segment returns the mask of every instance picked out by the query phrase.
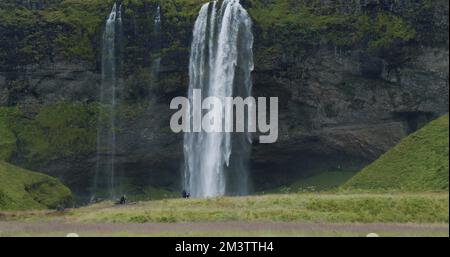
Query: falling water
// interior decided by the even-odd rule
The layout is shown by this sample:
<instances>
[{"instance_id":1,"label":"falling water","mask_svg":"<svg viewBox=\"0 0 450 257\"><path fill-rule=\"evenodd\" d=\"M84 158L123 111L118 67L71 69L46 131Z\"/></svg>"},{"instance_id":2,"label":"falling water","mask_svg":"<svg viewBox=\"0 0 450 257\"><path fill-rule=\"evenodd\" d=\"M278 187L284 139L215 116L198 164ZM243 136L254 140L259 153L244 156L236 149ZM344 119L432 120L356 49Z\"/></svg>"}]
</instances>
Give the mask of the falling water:
<instances>
[{"instance_id":1,"label":"falling water","mask_svg":"<svg viewBox=\"0 0 450 257\"><path fill-rule=\"evenodd\" d=\"M94 184L94 190L93 197L108 194L110 198L115 198L115 166L116 144L116 134L115 130L116 124L116 117L115 113L117 102L118 74L120 73L121 64L118 51L120 47L120 37L122 29L121 6L118 9L115 3L111 12L107 19L104 32L103 39L102 70L102 81L100 95L100 101L104 115L100 115L98 124L97 141L97 166Z\"/></svg>"},{"instance_id":2,"label":"falling water","mask_svg":"<svg viewBox=\"0 0 450 257\"><path fill-rule=\"evenodd\" d=\"M158 4L155 14L154 23L154 27L153 31L154 35L154 50L159 52L161 49L161 8ZM160 70L161 62L161 57L158 55L153 62L153 68L152 66L153 76L155 78L157 78L159 74Z\"/></svg>"},{"instance_id":3,"label":"falling water","mask_svg":"<svg viewBox=\"0 0 450 257\"><path fill-rule=\"evenodd\" d=\"M240 5L239 0L224 0L222 1L213 1L204 5L201 9L194 28L190 60L190 78L189 99L193 100L193 89L202 89L202 99L210 96L223 97L240 96L244 98L251 95L251 73L253 69L253 35L251 29L252 23L246 10ZM250 135L246 133L186 133L184 145L185 161L185 187L193 197L214 197L226 195L243 195L248 193L248 169L247 164L250 151ZM224 108L220 112L225 113Z\"/></svg>"},{"instance_id":4,"label":"falling water","mask_svg":"<svg viewBox=\"0 0 450 257\"><path fill-rule=\"evenodd\" d=\"M154 21L154 30L159 32L161 28L161 8L158 4L156 11Z\"/></svg>"}]
</instances>

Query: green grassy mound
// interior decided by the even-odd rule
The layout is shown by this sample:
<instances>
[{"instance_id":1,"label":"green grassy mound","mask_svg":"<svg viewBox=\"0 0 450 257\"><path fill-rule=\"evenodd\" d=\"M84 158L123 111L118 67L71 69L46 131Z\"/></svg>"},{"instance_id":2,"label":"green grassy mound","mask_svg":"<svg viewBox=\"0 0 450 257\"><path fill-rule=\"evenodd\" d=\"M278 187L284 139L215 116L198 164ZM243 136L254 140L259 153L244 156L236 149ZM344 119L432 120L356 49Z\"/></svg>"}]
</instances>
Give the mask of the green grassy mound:
<instances>
[{"instance_id":1,"label":"green grassy mound","mask_svg":"<svg viewBox=\"0 0 450 257\"><path fill-rule=\"evenodd\" d=\"M417 132L402 140L399 144L363 170L342 187L343 189L354 190L374 190L383 191L383 190L412 192L441 191L448 191L449 187L449 118L450 116L446 115L432 122Z\"/></svg>"},{"instance_id":2,"label":"green grassy mound","mask_svg":"<svg viewBox=\"0 0 450 257\"><path fill-rule=\"evenodd\" d=\"M303 178L287 186L284 186L276 189L263 192L263 194L284 193L299 193L318 192L331 191L337 189L351 179L357 173L352 171L327 171L309 177Z\"/></svg>"},{"instance_id":3,"label":"green grassy mound","mask_svg":"<svg viewBox=\"0 0 450 257\"><path fill-rule=\"evenodd\" d=\"M28 171L4 162L0 161L0 210L23 210L40 209L55 208L61 205L66 206L72 204L72 196L71 191L56 179L42 174Z\"/></svg>"}]
</instances>

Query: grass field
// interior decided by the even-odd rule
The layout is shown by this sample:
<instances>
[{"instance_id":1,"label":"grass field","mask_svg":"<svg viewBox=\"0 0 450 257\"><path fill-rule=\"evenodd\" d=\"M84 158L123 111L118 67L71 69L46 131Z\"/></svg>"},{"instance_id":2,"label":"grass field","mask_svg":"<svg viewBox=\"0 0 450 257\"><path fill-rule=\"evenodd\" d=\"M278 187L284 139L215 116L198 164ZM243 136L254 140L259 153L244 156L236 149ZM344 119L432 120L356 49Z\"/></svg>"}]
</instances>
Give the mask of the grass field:
<instances>
[{"instance_id":1,"label":"grass field","mask_svg":"<svg viewBox=\"0 0 450 257\"><path fill-rule=\"evenodd\" d=\"M201 200L182 200L182 199L145 202L123 207L113 206L109 203L105 203L76 210L70 210L64 218L69 221L89 223L103 222L144 223L152 222L161 223L200 222L222 222L237 221L246 222L261 221L304 222L351 223L357 222L362 223L388 222L403 223L448 223L449 215L449 199L448 194L417 194L381 195L346 195L324 194L319 195L305 194L291 194L289 195L275 195L256 197L230 198L224 198Z\"/></svg>"},{"instance_id":2,"label":"grass field","mask_svg":"<svg viewBox=\"0 0 450 257\"><path fill-rule=\"evenodd\" d=\"M61 236L65 233L76 232L86 236L139 236L256 236L363 236L373 232L386 236L448 236L449 202L449 193L417 194L319 194L295 194L256 196L237 198L222 198L201 200L193 199L179 199L143 202L116 207L111 201L77 209L71 209L64 212L46 211L18 212L0 212L0 236L25 236L29 235L50 236Z\"/></svg>"},{"instance_id":3,"label":"grass field","mask_svg":"<svg viewBox=\"0 0 450 257\"><path fill-rule=\"evenodd\" d=\"M131 203L119 206L111 202L104 202L76 209L69 209L63 212L45 210L29 211L8 211L0 212L0 236L63 236L73 231L83 236L364 236L371 232L384 236L449 236L448 148L448 115L431 123L405 139L390 151L358 174L341 171L321 173L298 181L288 186L258 195L245 197L228 197L208 199L170 199ZM36 201L32 194L23 188L29 181L43 177L0 162L0 184L1 188L6 188L18 203L20 199L31 199L30 206ZM3 197L0 190L0 204ZM10 169L7 173L5 167Z\"/></svg>"}]
</instances>

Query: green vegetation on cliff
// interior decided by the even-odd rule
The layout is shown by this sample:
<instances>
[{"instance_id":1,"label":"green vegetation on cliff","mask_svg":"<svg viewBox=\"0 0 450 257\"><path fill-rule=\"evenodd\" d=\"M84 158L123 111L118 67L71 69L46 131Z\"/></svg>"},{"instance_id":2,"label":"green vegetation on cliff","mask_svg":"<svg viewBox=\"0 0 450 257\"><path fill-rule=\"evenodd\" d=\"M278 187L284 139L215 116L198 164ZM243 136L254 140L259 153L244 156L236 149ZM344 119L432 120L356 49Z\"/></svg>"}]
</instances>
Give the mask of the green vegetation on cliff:
<instances>
[{"instance_id":1,"label":"green vegetation on cliff","mask_svg":"<svg viewBox=\"0 0 450 257\"><path fill-rule=\"evenodd\" d=\"M0 26L0 58L7 63L2 63L4 67L9 69L28 64L41 63L45 61L55 61L62 58L68 60L87 61L94 64L99 43L100 43L103 18L106 14L108 6L108 2L101 0L77 0L67 0L63 1L53 1L45 5L41 8L31 9L26 6L16 4L14 7L0 9L0 15L2 22Z\"/></svg>"},{"instance_id":2,"label":"green vegetation on cliff","mask_svg":"<svg viewBox=\"0 0 450 257\"><path fill-rule=\"evenodd\" d=\"M106 18L115 0L55 0L39 6L39 8L31 8L27 5L14 2L0 4L0 50L0 68L11 69L30 64L43 63L47 61L68 60L87 63L98 67L101 54L102 35ZM145 66L151 64L151 52L155 39L153 28L156 6L160 3L164 16L166 45L167 50L176 49L182 45L186 46L197 12L204 1L198 0L166 1L150 0L122 0L125 35L124 39L125 49L125 62L134 67L138 65Z\"/></svg>"},{"instance_id":3,"label":"green vegetation on cliff","mask_svg":"<svg viewBox=\"0 0 450 257\"><path fill-rule=\"evenodd\" d=\"M368 5L364 6L358 1L348 1L344 3L335 1L324 4L320 1L306 1L290 0L270 1L250 0L250 6L249 11L256 23L256 25L261 27L265 33L275 30L284 30L289 29L300 33L304 36L298 39L301 41L309 41L314 44L330 43L340 45L350 45L358 42L367 37L375 45L382 45L388 47L396 41L407 41L415 38L415 26L420 26L409 19L408 15L421 11L426 12L431 12L431 6L429 1L425 0L419 1L415 4L408 5L404 10L392 10L381 4L373 6ZM397 13L394 11L399 11L402 13Z\"/></svg>"},{"instance_id":4,"label":"green vegetation on cliff","mask_svg":"<svg viewBox=\"0 0 450 257\"><path fill-rule=\"evenodd\" d=\"M417 132L402 140L399 144L376 161L367 167L343 186L343 189L354 190L378 190L401 191L417 192L422 191L448 191L449 187L449 116L447 115L432 122Z\"/></svg>"},{"instance_id":5,"label":"green vegetation on cliff","mask_svg":"<svg viewBox=\"0 0 450 257\"><path fill-rule=\"evenodd\" d=\"M7 113L5 108L0 108L0 161L6 160L9 159L16 148L16 140L15 136L9 128L8 124L7 123L7 117L8 113Z\"/></svg>"},{"instance_id":6,"label":"green vegetation on cliff","mask_svg":"<svg viewBox=\"0 0 450 257\"><path fill-rule=\"evenodd\" d=\"M367 48L377 55L385 57L386 53L399 57L398 51L403 52L403 45L417 42L429 44L432 37L442 36L447 28L441 26L436 20L434 6L439 6L429 0L421 0L403 6L392 0L374 5L362 5L360 1L332 2L323 3L317 0L248 0L242 2L248 10L254 21L258 56L270 55L280 50L290 50L298 57L311 46L326 44L345 47L358 47ZM0 67L7 69L15 68L25 65L60 60L84 61L98 68L101 52L101 44L104 22L114 0L55 0L46 2L35 8L13 1L7 1L0 5ZM187 60L193 25L199 9L206 0L121 0L123 6L125 65L130 71L137 67L151 66L152 54L164 54L166 62L183 63ZM161 5L163 28L161 39L156 40L152 25L157 4ZM157 40L162 40L162 53L155 53L154 45ZM443 40L435 38L436 44Z\"/></svg>"},{"instance_id":7,"label":"green vegetation on cliff","mask_svg":"<svg viewBox=\"0 0 450 257\"><path fill-rule=\"evenodd\" d=\"M39 173L28 171L4 162L0 160L0 210L24 210L39 209L56 208L59 206L69 206L72 202L72 195L69 189L56 179Z\"/></svg>"},{"instance_id":8,"label":"green vegetation on cliff","mask_svg":"<svg viewBox=\"0 0 450 257\"><path fill-rule=\"evenodd\" d=\"M274 72L274 80L281 69L283 79L291 76L302 77L305 67L298 67L319 50L327 48L352 52L366 60L371 55L377 57L377 64L382 64L380 58L387 62L387 70L408 62L417 49L442 42L437 36L448 38L447 27L436 22L446 15L436 15L436 9L443 1L418 0L399 5L400 1L355 1L287 0L242 0L254 22L256 68ZM100 73L102 36L105 20L115 0L1 0L0 5L0 78L5 80L4 87L10 98L4 104L15 105L14 99L26 95L33 95L40 104L42 95L34 88L32 79L24 78L31 67L24 66L37 64L74 63L81 62L88 72ZM188 81L187 70L193 25L200 8L207 0L122 0L124 29L124 65L125 69L124 98L128 106L119 107L121 114L130 120L145 109L142 104L148 100L148 95L161 95L172 96L176 90L184 92ZM51 161L66 158L88 156L95 152L97 121L101 108L93 103L54 103L47 106L23 106L0 108L0 160L7 160L22 164L26 167L37 167ZM157 47L153 26L155 12L157 4L161 5L162 21L161 49ZM160 73L159 83L152 83L151 67L156 56L161 57L164 72ZM302 191L313 183L325 182L324 176L293 185L293 190ZM257 89L263 90L273 81L269 80ZM354 91L353 86L346 86L346 91ZM291 84L296 91L300 82ZM150 191L150 195L166 193ZM367 6L362 2L375 3ZM447 163L447 190L448 186L448 167ZM95 101L94 95L89 101Z\"/></svg>"},{"instance_id":9,"label":"green vegetation on cliff","mask_svg":"<svg viewBox=\"0 0 450 257\"><path fill-rule=\"evenodd\" d=\"M277 56L293 57L305 60L310 54L324 46L332 47L345 53L346 50L355 50L373 57L384 59L391 68L395 68L400 64L411 58L418 46L425 44L438 44L445 40L437 39L433 41L429 40L446 33L446 27L440 27L434 15L433 4L428 0L423 0L401 6L397 1L387 1L383 2L373 1L374 5L365 5L358 1L330 1L325 4L321 1L313 0L289 0L271 1L249 0L249 12L253 18L256 35L255 56L257 62L256 66L263 69L270 69Z\"/></svg>"},{"instance_id":10,"label":"green vegetation on cliff","mask_svg":"<svg viewBox=\"0 0 450 257\"><path fill-rule=\"evenodd\" d=\"M0 108L0 133L2 136L0 140L0 146L5 146L0 152L3 160L8 160L14 152L23 159L25 163L33 163L34 165L54 159L90 154L96 149L97 117L99 113L99 107L94 104L66 103L62 102L57 104L44 107L34 115L27 114L18 107Z\"/></svg>"}]
</instances>

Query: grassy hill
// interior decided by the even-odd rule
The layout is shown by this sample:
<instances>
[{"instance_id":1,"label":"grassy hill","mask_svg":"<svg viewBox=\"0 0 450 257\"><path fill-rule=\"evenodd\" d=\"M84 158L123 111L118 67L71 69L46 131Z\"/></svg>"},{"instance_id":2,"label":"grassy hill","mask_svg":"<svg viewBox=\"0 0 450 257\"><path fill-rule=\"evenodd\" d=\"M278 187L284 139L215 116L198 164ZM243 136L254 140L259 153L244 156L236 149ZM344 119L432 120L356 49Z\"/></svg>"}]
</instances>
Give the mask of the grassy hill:
<instances>
[{"instance_id":1,"label":"grassy hill","mask_svg":"<svg viewBox=\"0 0 450 257\"><path fill-rule=\"evenodd\" d=\"M354 190L376 190L381 191L385 190L394 191L418 192L433 191L448 191L449 187L449 116L445 115L429 124L420 130L401 141L400 143L376 161L364 169L342 187L343 189Z\"/></svg>"},{"instance_id":2,"label":"grassy hill","mask_svg":"<svg viewBox=\"0 0 450 257\"><path fill-rule=\"evenodd\" d=\"M283 186L275 189L258 192L261 194L276 194L283 193L281 194L296 193L302 193L325 192L330 192L337 189L351 179L357 173L352 171L341 171L327 171L316 174L308 177L302 178L296 181L289 185Z\"/></svg>"},{"instance_id":3,"label":"grassy hill","mask_svg":"<svg viewBox=\"0 0 450 257\"><path fill-rule=\"evenodd\" d=\"M25 170L4 162L0 160L0 210L21 210L40 209L55 208L59 205L69 205L72 201L72 196L71 191L56 179L42 174Z\"/></svg>"}]
</instances>

